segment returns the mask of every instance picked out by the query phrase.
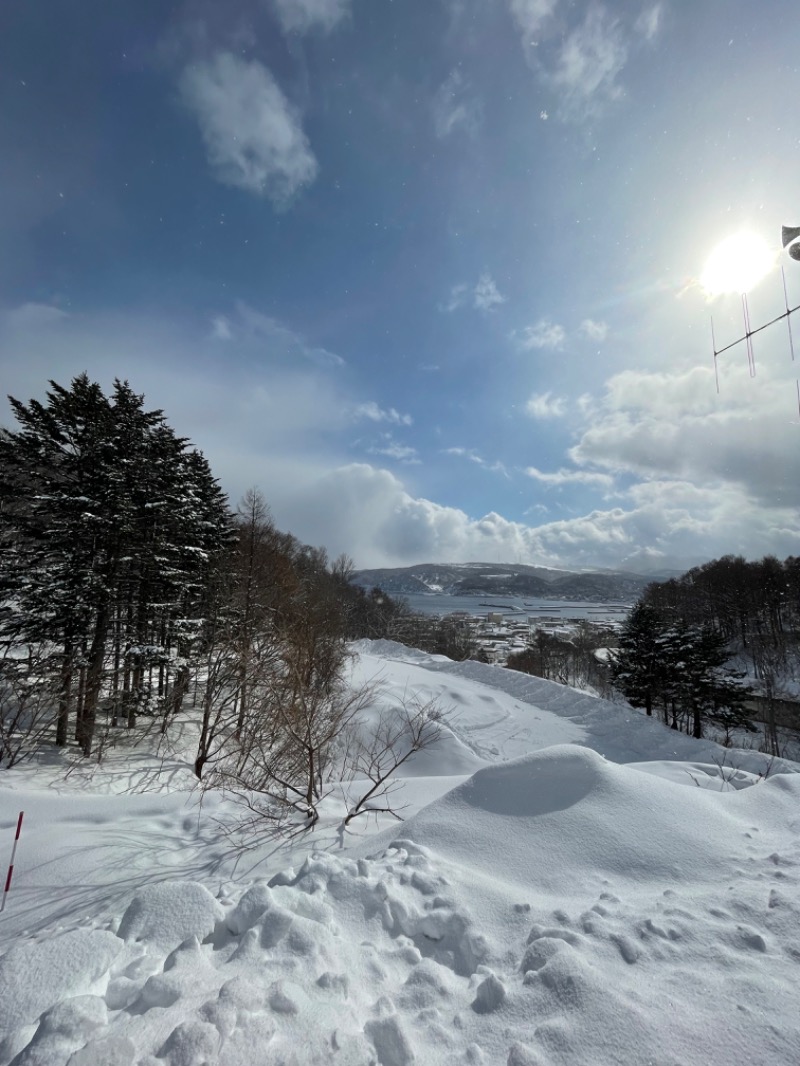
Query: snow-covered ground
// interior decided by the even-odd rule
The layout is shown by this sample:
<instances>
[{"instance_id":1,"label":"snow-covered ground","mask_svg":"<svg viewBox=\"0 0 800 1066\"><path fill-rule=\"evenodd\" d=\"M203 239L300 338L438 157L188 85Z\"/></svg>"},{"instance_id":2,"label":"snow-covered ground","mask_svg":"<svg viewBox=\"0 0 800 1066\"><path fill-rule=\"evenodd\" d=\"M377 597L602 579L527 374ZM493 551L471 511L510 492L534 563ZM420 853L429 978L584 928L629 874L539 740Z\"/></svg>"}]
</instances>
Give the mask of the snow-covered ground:
<instances>
[{"instance_id":1,"label":"snow-covered ground","mask_svg":"<svg viewBox=\"0 0 800 1066\"><path fill-rule=\"evenodd\" d=\"M77 768L65 781L61 764L25 766L0 776L0 859L10 854L18 812L26 811L11 892L0 922L0 1063L18 1066L233 1066L337 1064L344 1066L479 1063L544 1066L797 1064L800 1059L800 765L777 762L763 781L767 760L756 752L731 752L675 733L635 712L541 680L476 663L456 664L384 642L359 644L354 681L380 680L386 696L436 698L449 714L444 739L404 767L405 822L358 819L341 833L342 800L335 791L314 834L285 845L255 840L243 853L225 831L238 817L232 801L211 793L200 806L189 771L179 758L111 757L91 775Z\"/></svg>"}]
</instances>

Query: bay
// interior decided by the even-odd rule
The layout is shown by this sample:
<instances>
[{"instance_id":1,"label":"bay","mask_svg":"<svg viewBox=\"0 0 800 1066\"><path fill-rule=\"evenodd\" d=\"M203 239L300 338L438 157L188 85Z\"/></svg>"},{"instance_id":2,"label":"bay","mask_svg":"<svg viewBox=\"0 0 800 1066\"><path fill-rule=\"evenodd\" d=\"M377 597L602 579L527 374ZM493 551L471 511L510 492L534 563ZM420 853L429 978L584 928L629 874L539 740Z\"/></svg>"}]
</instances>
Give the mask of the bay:
<instances>
[{"instance_id":1,"label":"bay","mask_svg":"<svg viewBox=\"0 0 800 1066\"><path fill-rule=\"evenodd\" d=\"M465 611L471 616L484 617L490 613L501 614L511 619L524 620L541 617L623 622L634 604L555 600L536 598L483 595L469 596L432 594L414 594L398 597L406 601L414 613L443 616L458 611Z\"/></svg>"}]
</instances>

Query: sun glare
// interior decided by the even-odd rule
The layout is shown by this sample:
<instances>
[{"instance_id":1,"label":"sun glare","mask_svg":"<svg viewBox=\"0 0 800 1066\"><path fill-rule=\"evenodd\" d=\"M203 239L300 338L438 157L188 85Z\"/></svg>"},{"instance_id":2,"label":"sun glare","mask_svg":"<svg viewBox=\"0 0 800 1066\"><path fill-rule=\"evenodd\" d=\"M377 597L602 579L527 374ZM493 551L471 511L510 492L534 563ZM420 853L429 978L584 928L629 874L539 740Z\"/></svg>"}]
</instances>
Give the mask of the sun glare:
<instances>
[{"instance_id":1,"label":"sun glare","mask_svg":"<svg viewBox=\"0 0 800 1066\"><path fill-rule=\"evenodd\" d=\"M752 233L743 232L727 238L718 244L709 257L700 280L701 285L708 295L713 296L729 293L747 293L771 270L776 260L776 254L762 238Z\"/></svg>"}]
</instances>

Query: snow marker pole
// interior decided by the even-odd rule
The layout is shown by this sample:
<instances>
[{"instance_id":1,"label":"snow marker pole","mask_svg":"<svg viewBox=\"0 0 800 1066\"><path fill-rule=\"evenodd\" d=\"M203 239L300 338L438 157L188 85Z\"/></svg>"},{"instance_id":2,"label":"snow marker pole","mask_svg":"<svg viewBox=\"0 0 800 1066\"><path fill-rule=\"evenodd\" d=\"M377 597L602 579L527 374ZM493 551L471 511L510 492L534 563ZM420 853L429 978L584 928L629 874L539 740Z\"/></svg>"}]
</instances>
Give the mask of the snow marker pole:
<instances>
[{"instance_id":1,"label":"snow marker pole","mask_svg":"<svg viewBox=\"0 0 800 1066\"><path fill-rule=\"evenodd\" d=\"M22 826L24 811L21 811L19 814L14 841L3 894L2 901L0 904L0 914L4 910L7 896L10 889L13 873L15 856Z\"/></svg>"}]
</instances>

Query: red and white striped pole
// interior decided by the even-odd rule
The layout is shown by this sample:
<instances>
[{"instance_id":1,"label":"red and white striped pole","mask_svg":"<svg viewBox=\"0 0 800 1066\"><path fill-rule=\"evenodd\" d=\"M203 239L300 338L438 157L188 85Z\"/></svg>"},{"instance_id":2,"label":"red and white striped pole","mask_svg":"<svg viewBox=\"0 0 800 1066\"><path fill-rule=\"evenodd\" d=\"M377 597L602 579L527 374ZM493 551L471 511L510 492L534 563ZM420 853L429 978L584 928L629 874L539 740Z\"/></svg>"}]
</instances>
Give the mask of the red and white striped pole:
<instances>
[{"instance_id":1,"label":"red and white striped pole","mask_svg":"<svg viewBox=\"0 0 800 1066\"><path fill-rule=\"evenodd\" d=\"M8 869L2 900L0 904L0 914L4 910L7 896L10 889L13 873L16 850L21 831L24 813L22 810L19 814L10 862Z\"/></svg>"}]
</instances>

